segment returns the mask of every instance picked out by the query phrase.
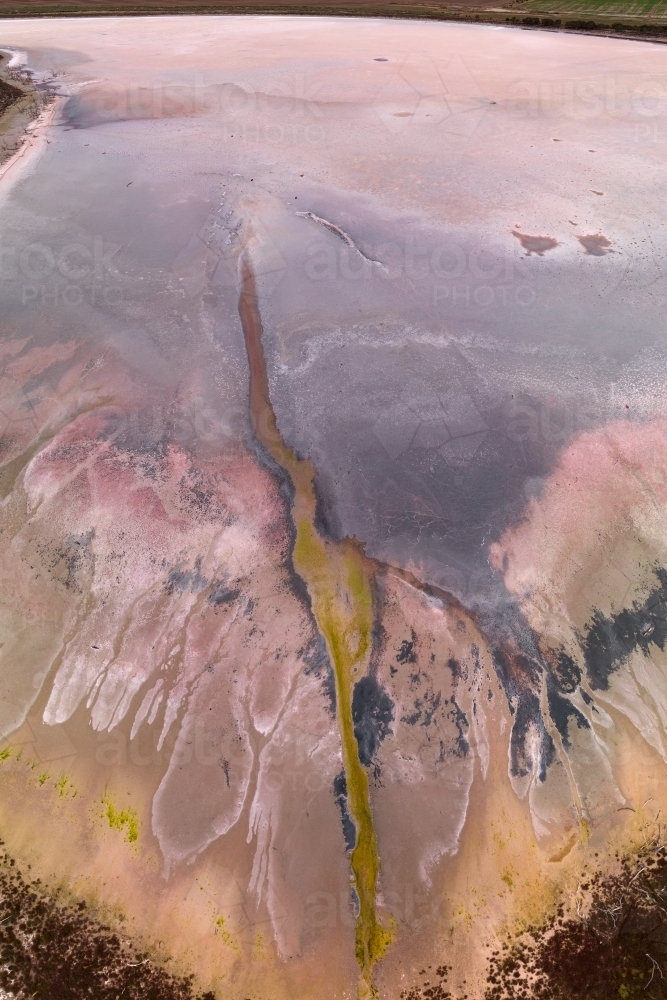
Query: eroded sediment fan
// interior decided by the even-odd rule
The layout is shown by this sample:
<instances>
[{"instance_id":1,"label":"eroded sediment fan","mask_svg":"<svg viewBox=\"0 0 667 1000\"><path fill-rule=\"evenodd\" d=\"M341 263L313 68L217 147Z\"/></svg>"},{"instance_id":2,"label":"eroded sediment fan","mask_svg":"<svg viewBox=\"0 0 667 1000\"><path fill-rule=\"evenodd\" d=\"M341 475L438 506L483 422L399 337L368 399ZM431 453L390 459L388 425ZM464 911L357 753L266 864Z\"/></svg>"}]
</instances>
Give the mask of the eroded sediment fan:
<instances>
[{"instance_id":1,"label":"eroded sediment fan","mask_svg":"<svg viewBox=\"0 0 667 1000\"><path fill-rule=\"evenodd\" d=\"M128 934L145 938L226 997L421 993L424 968L462 994L484 993L489 947L572 899L585 864L604 866L659 822L667 757L665 485L666 455L660 273L665 233L650 199L660 168L631 145L582 172L596 145L633 134L640 79L663 65L656 46L447 26L338 24L291 22L168 19L52 24L59 48L38 22L6 25L7 44L23 47L57 93L49 142L6 194L3 211L2 479L1 821L11 852L101 908L123 908ZM611 112L592 121L573 114L564 83L584 53L610 66L622 51L627 66ZM533 100L508 65L530 77L539 65L553 89ZM320 61L333 36L345 45L345 63L336 75ZM644 184L628 209L618 185L634 169ZM640 254L642 212L650 214L654 257ZM373 170L359 158L371 135L376 148ZM129 66L140 83L123 90Z\"/></svg>"}]
</instances>

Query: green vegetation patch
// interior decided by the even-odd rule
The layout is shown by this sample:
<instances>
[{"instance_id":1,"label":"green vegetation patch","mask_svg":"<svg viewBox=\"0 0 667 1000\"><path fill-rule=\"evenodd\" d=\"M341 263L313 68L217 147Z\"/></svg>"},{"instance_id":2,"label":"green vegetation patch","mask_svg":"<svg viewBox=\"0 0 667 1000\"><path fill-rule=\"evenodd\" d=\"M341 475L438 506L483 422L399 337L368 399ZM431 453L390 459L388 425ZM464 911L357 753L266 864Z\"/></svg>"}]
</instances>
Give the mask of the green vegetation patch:
<instances>
[{"instance_id":1,"label":"green vegetation patch","mask_svg":"<svg viewBox=\"0 0 667 1000\"><path fill-rule=\"evenodd\" d=\"M520 7L521 12L550 13L560 16L566 28L568 16L580 15L580 20L590 23L588 15L613 18L629 18L628 28L631 28L633 22L636 31L639 21L644 21L648 18L667 18L667 0L642 0L642 2L627 2L627 0L534 0ZM519 23L523 23L523 18L519 16ZM600 28L609 26L601 24Z\"/></svg>"}]
</instances>

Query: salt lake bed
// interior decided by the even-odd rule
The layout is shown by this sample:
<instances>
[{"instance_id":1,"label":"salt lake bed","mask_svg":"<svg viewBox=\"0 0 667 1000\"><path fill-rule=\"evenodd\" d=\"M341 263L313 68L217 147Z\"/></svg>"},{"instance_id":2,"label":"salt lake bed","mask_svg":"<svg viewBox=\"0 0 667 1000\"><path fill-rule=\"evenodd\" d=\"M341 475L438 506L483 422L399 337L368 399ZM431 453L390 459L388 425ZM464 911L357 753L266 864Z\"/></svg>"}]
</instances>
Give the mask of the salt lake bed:
<instances>
[{"instance_id":1,"label":"salt lake bed","mask_svg":"<svg viewBox=\"0 0 667 1000\"><path fill-rule=\"evenodd\" d=\"M0 21L1 68L40 100L39 116L0 167L0 575L0 833L28 900L35 878L62 915L80 907L121 943L111 994L146 995L149 982L121 978L144 963L167 998L213 992L218 998L511 997L515 986L556 975L545 959L529 970L517 950L528 927L553 940L560 918L576 923L648 869L662 870L661 814L667 809L667 457L665 133L667 50L664 45L508 27L366 19L274 17L134 17ZM657 997L659 949L632 903L640 995ZM33 993L0 939L8 995ZM80 963L87 924L69 958Z\"/></svg>"}]
</instances>

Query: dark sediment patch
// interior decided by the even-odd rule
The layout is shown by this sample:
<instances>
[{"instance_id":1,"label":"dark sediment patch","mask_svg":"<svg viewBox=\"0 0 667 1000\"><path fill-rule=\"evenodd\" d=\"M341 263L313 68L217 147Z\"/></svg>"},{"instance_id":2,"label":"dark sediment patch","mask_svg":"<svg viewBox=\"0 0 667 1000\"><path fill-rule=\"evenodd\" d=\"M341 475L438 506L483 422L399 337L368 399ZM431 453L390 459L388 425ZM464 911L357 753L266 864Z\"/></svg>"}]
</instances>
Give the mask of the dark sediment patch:
<instances>
[{"instance_id":1,"label":"dark sediment patch","mask_svg":"<svg viewBox=\"0 0 667 1000\"><path fill-rule=\"evenodd\" d=\"M450 757L464 758L469 753L470 745L468 740L469 722L467 715L459 706L454 695L445 696L445 692L434 687L430 672L416 667L412 668L407 678L410 691L415 695L408 711L400 717L400 722L410 726L418 726L428 731L434 724L442 733L442 726L445 721L449 723L449 735L439 740L440 750L439 758L441 762ZM465 683L468 677L467 670L457 660L450 658L447 664L451 672L454 688L460 682ZM412 664L415 658L409 658L402 661ZM427 738L432 739L429 731Z\"/></svg>"},{"instance_id":2,"label":"dark sediment patch","mask_svg":"<svg viewBox=\"0 0 667 1000\"><path fill-rule=\"evenodd\" d=\"M467 736L469 728L469 723L466 715L456 702L453 697L451 700L451 706L448 716L454 725L457 731L452 751L454 755L459 758L463 758L467 756L470 746ZM446 749L441 743L441 756L446 755Z\"/></svg>"},{"instance_id":3,"label":"dark sediment patch","mask_svg":"<svg viewBox=\"0 0 667 1000\"><path fill-rule=\"evenodd\" d=\"M559 244L555 238L547 236L535 236L521 233L513 229L512 234L517 238L528 255L535 254L542 257L546 251L556 248Z\"/></svg>"},{"instance_id":4,"label":"dark sediment patch","mask_svg":"<svg viewBox=\"0 0 667 1000\"><path fill-rule=\"evenodd\" d=\"M406 639L402 640L401 645L396 655L396 661L400 664L416 662L417 657L414 648L417 638L415 632L411 631L411 640Z\"/></svg>"},{"instance_id":5,"label":"dark sediment patch","mask_svg":"<svg viewBox=\"0 0 667 1000\"><path fill-rule=\"evenodd\" d=\"M320 535L335 540L342 540L342 531L339 518L329 490L323 488L322 473L318 472L313 482L316 504L314 526Z\"/></svg>"},{"instance_id":6,"label":"dark sediment patch","mask_svg":"<svg viewBox=\"0 0 667 1000\"><path fill-rule=\"evenodd\" d=\"M570 749L571 743L569 733L569 720L573 719L580 729L590 729L588 721L578 709L574 706L570 700L559 692L552 678L547 676L547 697L550 716L556 727L566 749Z\"/></svg>"},{"instance_id":7,"label":"dark sediment patch","mask_svg":"<svg viewBox=\"0 0 667 1000\"><path fill-rule=\"evenodd\" d=\"M307 648L299 653L306 665L305 670L306 675L313 674L321 683L329 703L329 709L331 716L335 718L336 712L336 698L335 677L324 639L319 632L315 632L311 642Z\"/></svg>"},{"instance_id":8,"label":"dark sediment patch","mask_svg":"<svg viewBox=\"0 0 667 1000\"><path fill-rule=\"evenodd\" d=\"M193 569L184 569L173 567L169 571L165 588L168 594L173 594L175 590L183 594L187 589L194 593L206 588L210 582L201 574L202 556L197 556Z\"/></svg>"},{"instance_id":9,"label":"dark sediment patch","mask_svg":"<svg viewBox=\"0 0 667 1000\"><path fill-rule=\"evenodd\" d=\"M0 990L22 1000L127 1000L216 1000L213 992L199 993L194 986L194 976L177 976L170 973L143 951L135 948L92 914L83 901L74 903L48 891L39 880L32 880L21 872L14 860L3 849L0 855Z\"/></svg>"},{"instance_id":10,"label":"dark sediment patch","mask_svg":"<svg viewBox=\"0 0 667 1000\"><path fill-rule=\"evenodd\" d=\"M395 566L390 567L377 563L380 571L393 574L447 607L460 609L463 615L470 616L490 642L494 669L503 689L513 718L510 742L510 773L518 779L534 772L541 783L545 780L548 769L556 758L556 747L546 727L541 708L539 692L548 672L560 680L561 690L573 692L580 681L580 672L575 662L562 650L553 663L544 661L539 652L538 637L527 625L516 608L507 609L500 618L488 620L474 610L467 609L451 594L431 584L425 584L408 571ZM467 736L469 721L457 704L455 698L451 698L448 718L458 732L452 745L441 744L441 759L450 753L463 758L470 751ZM415 648L417 637L413 630L410 639L404 639L395 655L398 663L414 663L417 658ZM433 704L419 704L415 701L413 710L400 720L409 724L424 723ZM450 657L448 664L454 684L468 683L468 671L465 663ZM417 687L421 676L418 670L411 676L411 687ZM535 745L531 737L537 733L537 760L534 755ZM479 650L474 645L470 651L475 659L479 656Z\"/></svg>"},{"instance_id":11,"label":"dark sediment patch","mask_svg":"<svg viewBox=\"0 0 667 1000\"><path fill-rule=\"evenodd\" d=\"M510 762L511 772L514 777L521 778L535 772L541 783L545 781L548 767L553 763L556 755L556 749L551 736L546 728L540 707L539 698L533 691L522 691L515 708L510 704L514 717L510 741ZM539 740L538 759L534 760L531 732L536 732Z\"/></svg>"},{"instance_id":12,"label":"dark sediment patch","mask_svg":"<svg viewBox=\"0 0 667 1000\"><path fill-rule=\"evenodd\" d=\"M567 693L573 693L581 682L581 670L577 664L562 648L556 655L554 661L550 666L553 679L561 691Z\"/></svg>"},{"instance_id":13,"label":"dark sediment patch","mask_svg":"<svg viewBox=\"0 0 667 1000\"><path fill-rule=\"evenodd\" d=\"M667 995L667 911L663 908L667 894L667 858L664 847L653 842L633 857L618 859L613 872L596 872L582 876L579 887L584 900L579 904L581 916L567 917L561 905L552 918L539 927L531 928L514 942L491 954L484 1000L630 1000L641 997L647 1000L663 1000Z\"/></svg>"},{"instance_id":14,"label":"dark sediment patch","mask_svg":"<svg viewBox=\"0 0 667 1000\"><path fill-rule=\"evenodd\" d=\"M500 646L493 650L493 658L496 671L510 703L518 699L524 690L537 690L539 686L541 671L536 663L526 655L518 650Z\"/></svg>"},{"instance_id":15,"label":"dark sediment patch","mask_svg":"<svg viewBox=\"0 0 667 1000\"><path fill-rule=\"evenodd\" d=\"M454 657L449 657L447 664L452 676L452 679L455 683L466 682L468 678L467 667Z\"/></svg>"},{"instance_id":16,"label":"dark sediment patch","mask_svg":"<svg viewBox=\"0 0 667 1000\"><path fill-rule=\"evenodd\" d=\"M371 674L364 677L355 685L352 702L352 714L354 725L354 734L357 741L360 761L365 766L371 765L381 743L389 733L394 717L394 703L375 677Z\"/></svg>"},{"instance_id":17,"label":"dark sediment patch","mask_svg":"<svg viewBox=\"0 0 667 1000\"><path fill-rule=\"evenodd\" d=\"M534 659L519 650L497 647L493 652L493 659L496 672L503 687L513 719L510 741L510 773L519 779L535 772L540 782L545 780L547 770L555 758L556 748L544 722L538 693L544 671ZM530 737L534 733L538 734L538 760L534 759L534 743Z\"/></svg>"},{"instance_id":18,"label":"dark sediment patch","mask_svg":"<svg viewBox=\"0 0 667 1000\"><path fill-rule=\"evenodd\" d=\"M590 234L576 237L589 255L599 256L603 256L609 253L614 253L614 251L609 249L612 244L607 238L600 234Z\"/></svg>"},{"instance_id":19,"label":"dark sediment patch","mask_svg":"<svg viewBox=\"0 0 667 1000\"><path fill-rule=\"evenodd\" d=\"M414 701L413 710L410 714L402 716L401 721L409 725L420 725L427 729L431 724L434 716L440 707L443 700L442 692L427 686ZM428 675L420 673L416 673L410 677L410 687L414 689L421 684L422 678L428 682Z\"/></svg>"},{"instance_id":20,"label":"dark sediment patch","mask_svg":"<svg viewBox=\"0 0 667 1000\"><path fill-rule=\"evenodd\" d=\"M218 583L211 592L208 598L208 602L216 606L234 603L242 592L238 589L230 589L223 583Z\"/></svg>"},{"instance_id":21,"label":"dark sediment patch","mask_svg":"<svg viewBox=\"0 0 667 1000\"><path fill-rule=\"evenodd\" d=\"M655 573L659 584L642 603L634 602L632 606L608 617L596 608L590 622L586 627L586 635L582 642L587 673L592 689L607 690L609 686L609 677L625 663L633 651L640 650L647 656L651 643L664 650L667 639L667 569L658 568Z\"/></svg>"},{"instance_id":22,"label":"dark sediment patch","mask_svg":"<svg viewBox=\"0 0 667 1000\"><path fill-rule=\"evenodd\" d=\"M347 851L352 851L356 843L356 830L348 809L347 800L347 784L345 772L341 771L334 779L333 786L334 799L340 811L342 824L343 834Z\"/></svg>"}]
</instances>

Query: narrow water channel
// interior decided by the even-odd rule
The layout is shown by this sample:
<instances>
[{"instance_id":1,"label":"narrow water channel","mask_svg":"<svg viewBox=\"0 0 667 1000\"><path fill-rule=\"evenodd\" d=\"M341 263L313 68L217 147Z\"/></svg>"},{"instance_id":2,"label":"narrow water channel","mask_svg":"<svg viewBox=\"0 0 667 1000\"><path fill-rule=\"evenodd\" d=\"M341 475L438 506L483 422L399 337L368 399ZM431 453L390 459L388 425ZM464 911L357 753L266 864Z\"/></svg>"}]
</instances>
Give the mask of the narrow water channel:
<instances>
[{"instance_id":1,"label":"narrow water channel","mask_svg":"<svg viewBox=\"0 0 667 1000\"><path fill-rule=\"evenodd\" d=\"M259 443L291 479L294 491L291 512L296 533L292 557L295 570L307 587L317 625L325 640L335 676L336 703L348 797L348 808L356 829L356 843L351 855L351 868L358 901L356 928L356 955L360 968L359 997L376 997L377 993L372 980L373 966L382 956L393 938L393 919L387 914L381 919L376 906L376 892L380 863L370 801L368 774L360 762L352 715L352 694L354 685L368 667L373 623L373 589L374 565L365 555L356 541L346 538L339 542L321 536L315 527L316 501L313 483L315 470L310 460L298 458L281 437L271 402L262 338L262 326L254 274L248 252L240 257L240 286L239 307L250 371L250 412L252 428Z\"/></svg>"}]
</instances>

